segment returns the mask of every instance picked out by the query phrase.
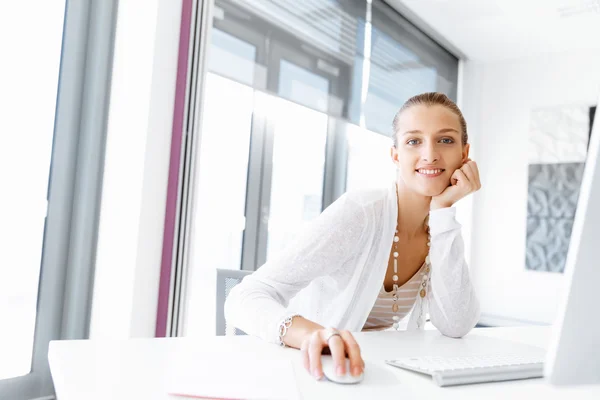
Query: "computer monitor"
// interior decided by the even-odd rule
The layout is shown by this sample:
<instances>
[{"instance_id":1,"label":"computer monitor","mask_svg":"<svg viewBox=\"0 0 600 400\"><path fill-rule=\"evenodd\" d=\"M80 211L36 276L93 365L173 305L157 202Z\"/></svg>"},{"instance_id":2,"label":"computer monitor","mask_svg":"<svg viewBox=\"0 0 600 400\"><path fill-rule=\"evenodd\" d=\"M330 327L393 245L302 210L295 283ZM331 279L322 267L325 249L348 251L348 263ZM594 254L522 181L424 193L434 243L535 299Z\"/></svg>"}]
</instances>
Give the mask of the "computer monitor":
<instances>
[{"instance_id":1,"label":"computer monitor","mask_svg":"<svg viewBox=\"0 0 600 400\"><path fill-rule=\"evenodd\" d=\"M600 118L596 118L590 139L586 163L564 273L567 283L566 288L553 329L546 360L544 375L550 383L558 385L585 384L600 384L600 154Z\"/></svg>"}]
</instances>

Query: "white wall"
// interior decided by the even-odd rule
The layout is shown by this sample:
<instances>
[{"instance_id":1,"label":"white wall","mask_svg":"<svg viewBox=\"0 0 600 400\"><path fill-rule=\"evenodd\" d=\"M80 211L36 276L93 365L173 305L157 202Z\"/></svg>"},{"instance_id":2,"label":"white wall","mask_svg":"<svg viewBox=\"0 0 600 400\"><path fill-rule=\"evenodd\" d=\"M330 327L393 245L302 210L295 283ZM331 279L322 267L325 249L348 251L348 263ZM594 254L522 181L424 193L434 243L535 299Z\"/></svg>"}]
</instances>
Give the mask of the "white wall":
<instances>
[{"instance_id":1,"label":"white wall","mask_svg":"<svg viewBox=\"0 0 600 400\"><path fill-rule=\"evenodd\" d=\"M170 149L182 0L132 0L119 3L108 127L108 132L96 266L90 334L92 338L154 337L155 329Z\"/></svg>"},{"instance_id":2,"label":"white wall","mask_svg":"<svg viewBox=\"0 0 600 400\"><path fill-rule=\"evenodd\" d=\"M478 162L477 157L477 135L472 131L472 127L477 125L477 108L478 100L474 95L477 91L477 77L478 71L474 70L471 63L461 60L459 64L457 99L457 104L460 108L468 124L467 131L469 138L470 148L469 157ZM474 196L471 195L459 201L455 206L457 210L456 219L462 226L462 233L464 244L466 264L471 266L472 242L472 225ZM471 275L473 275L473 269L471 268Z\"/></svg>"},{"instance_id":3,"label":"white wall","mask_svg":"<svg viewBox=\"0 0 600 400\"><path fill-rule=\"evenodd\" d=\"M528 138L530 110L537 108L564 105L595 105L600 93L600 54L577 52L553 54L491 64L465 62L463 66L463 98L468 100L463 106L470 129L474 150L473 155L480 167L483 189L474 196L473 219L471 238L471 270L482 307L482 322L516 324L520 322L549 323L553 321L565 282L561 274L526 271L525 266L526 213L528 167Z\"/></svg>"}]
</instances>

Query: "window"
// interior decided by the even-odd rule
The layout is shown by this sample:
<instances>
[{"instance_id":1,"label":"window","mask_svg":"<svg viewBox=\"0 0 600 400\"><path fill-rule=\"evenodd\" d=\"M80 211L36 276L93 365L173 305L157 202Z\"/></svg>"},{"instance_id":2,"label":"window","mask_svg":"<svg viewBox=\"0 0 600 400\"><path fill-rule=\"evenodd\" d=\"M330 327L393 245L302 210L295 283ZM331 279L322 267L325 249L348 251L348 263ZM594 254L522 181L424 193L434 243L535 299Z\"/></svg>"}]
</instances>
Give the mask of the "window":
<instances>
[{"instance_id":1,"label":"window","mask_svg":"<svg viewBox=\"0 0 600 400\"><path fill-rule=\"evenodd\" d=\"M6 400L53 399L54 395L47 359L50 339L86 338L94 249L102 167L106 117L105 97L109 86L115 10L115 2L103 2L94 9L99 15L92 15L89 1L78 2L76 6L61 1L45 2L38 1L33 12L30 3L4 1L0 6L0 40L3 51L3 68L0 77L0 105L3 111L0 123L0 179L3 185L3 195L0 199L0 288L0 319L3 325L0 331L0 398ZM99 57L86 58L88 49ZM93 74L86 74L86 67L94 70Z\"/></svg>"},{"instance_id":2,"label":"window","mask_svg":"<svg viewBox=\"0 0 600 400\"><path fill-rule=\"evenodd\" d=\"M348 152L347 159L347 171L346 190L354 190L362 188L377 187L382 187L393 182L395 175L395 167L390 158L391 141L389 138L377 133L360 128L354 125L349 125L347 131Z\"/></svg>"},{"instance_id":3,"label":"window","mask_svg":"<svg viewBox=\"0 0 600 400\"><path fill-rule=\"evenodd\" d=\"M388 5L381 1L374 1L372 9L372 22L370 48L370 67L368 77L368 91L363 110L366 128L386 135L391 134L391 122L399 107L413 95L425 92L437 91L445 93L452 99L456 99L456 90L458 70L458 62L455 58L408 22Z\"/></svg>"},{"instance_id":4,"label":"window","mask_svg":"<svg viewBox=\"0 0 600 400\"><path fill-rule=\"evenodd\" d=\"M324 170L328 119L326 114L285 100L274 98L272 102L273 146L273 154L270 158L272 167L268 208L267 259L283 248L302 225L319 215L322 209ZM311 99L320 99L317 95Z\"/></svg>"},{"instance_id":5,"label":"window","mask_svg":"<svg viewBox=\"0 0 600 400\"><path fill-rule=\"evenodd\" d=\"M400 105L411 96L426 91L442 91L455 99L458 60L401 17L382 1L290 0L216 0L213 11L214 18L206 54L195 53L195 57L204 57L208 72L204 78L204 96L200 111L202 122L200 130L192 133L199 141L195 168L182 179L193 188L193 197L182 214L191 213L189 232L189 241L178 247L190 257L180 256L176 268L186 271L176 276L184 290L176 292L182 309L174 313L180 320L171 322L178 334L193 336L214 334L215 306L215 269L256 270L287 245L298 231L345 191L389 183L394 177L395 170L390 158L391 121Z\"/></svg>"},{"instance_id":6,"label":"window","mask_svg":"<svg viewBox=\"0 0 600 400\"><path fill-rule=\"evenodd\" d=\"M40 271L47 203L48 181L52 149L54 116L60 59L65 4L60 2L44 2L38 5L37 13L32 13L30 6L22 2L0 4L0 28L4 62L0 79L0 103L4 111L0 120L0 174L4 193L0 201L0 239L3 245L0 251L0 320L4 322L0 334L0 380L25 376L31 372L33 357ZM31 30L32 25L44 30L43 36ZM35 118L31 118L31 112L35 112Z\"/></svg>"}]
</instances>

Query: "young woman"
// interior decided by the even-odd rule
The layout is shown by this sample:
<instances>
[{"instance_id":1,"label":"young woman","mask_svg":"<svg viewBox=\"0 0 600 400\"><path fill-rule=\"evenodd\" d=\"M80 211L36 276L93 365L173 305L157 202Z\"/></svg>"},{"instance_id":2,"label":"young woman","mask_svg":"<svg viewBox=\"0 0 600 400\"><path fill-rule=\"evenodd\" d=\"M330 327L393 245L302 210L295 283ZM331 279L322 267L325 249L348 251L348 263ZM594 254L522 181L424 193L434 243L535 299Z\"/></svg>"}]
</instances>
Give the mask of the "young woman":
<instances>
[{"instance_id":1,"label":"young woman","mask_svg":"<svg viewBox=\"0 0 600 400\"><path fill-rule=\"evenodd\" d=\"M247 333L281 345L301 349L306 369L318 379L322 378L321 355L324 348L329 348L340 375L346 374L344 357L348 355L352 375L359 375L364 367L359 346L350 332L386 329L423 329L427 312L432 323L443 335L460 338L473 328L479 317L479 304L470 282L468 268L465 262L461 226L455 219L455 202L481 188L477 164L468 158L469 148L466 122L460 110L448 97L439 93L425 93L409 99L398 112L393 121L393 144L390 155L397 168L397 179L387 189L349 192L340 197L304 230L280 253L234 288L226 300L225 311L227 321Z\"/></svg>"}]
</instances>

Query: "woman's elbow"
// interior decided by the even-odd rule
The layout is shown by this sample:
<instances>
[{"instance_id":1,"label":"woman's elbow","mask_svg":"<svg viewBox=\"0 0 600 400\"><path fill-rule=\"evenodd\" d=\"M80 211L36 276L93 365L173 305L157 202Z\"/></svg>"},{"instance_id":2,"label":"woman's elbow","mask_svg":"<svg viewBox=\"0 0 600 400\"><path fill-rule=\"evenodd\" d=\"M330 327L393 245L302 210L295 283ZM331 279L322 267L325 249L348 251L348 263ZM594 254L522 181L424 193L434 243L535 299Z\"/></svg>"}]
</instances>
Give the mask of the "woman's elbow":
<instances>
[{"instance_id":1,"label":"woman's elbow","mask_svg":"<svg viewBox=\"0 0 600 400\"><path fill-rule=\"evenodd\" d=\"M450 315L442 314L431 309L431 321L442 335L458 339L468 334L475 326L479 320L479 309L472 309L472 311L467 313L451 313Z\"/></svg>"},{"instance_id":2,"label":"woman's elbow","mask_svg":"<svg viewBox=\"0 0 600 400\"><path fill-rule=\"evenodd\" d=\"M450 320L445 322L446 323L439 324L438 330L445 336L453 338L461 338L468 334L476 325L479 319L479 311L466 315L461 315L463 316L456 315L450 318Z\"/></svg>"},{"instance_id":3,"label":"woman's elbow","mask_svg":"<svg viewBox=\"0 0 600 400\"><path fill-rule=\"evenodd\" d=\"M445 326L437 329L445 336L453 338L461 338L465 336L474 328L475 324L459 324L461 325Z\"/></svg>"},{"instance_id":4,"label":"woman's elbow","mask_svg":"<svg viewBox=\"0 0 600 400\"><path fill-rule=\"evenodd\" d=\"M238 313L240 301L239 287L234 287L230 292L226 298L224 304L223 314L226 322L235 326L236 320L236 316Z\"/></svg>"}]
</instances>

